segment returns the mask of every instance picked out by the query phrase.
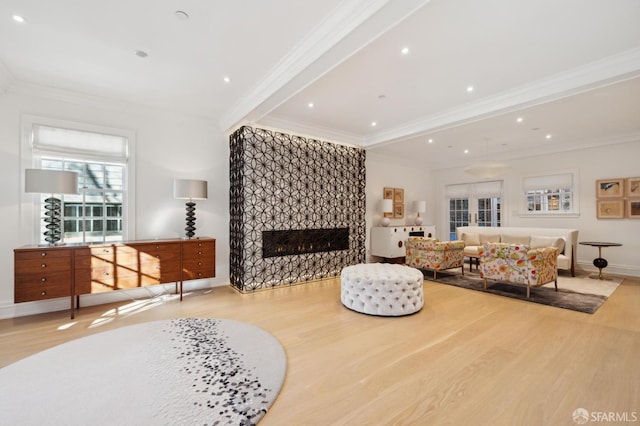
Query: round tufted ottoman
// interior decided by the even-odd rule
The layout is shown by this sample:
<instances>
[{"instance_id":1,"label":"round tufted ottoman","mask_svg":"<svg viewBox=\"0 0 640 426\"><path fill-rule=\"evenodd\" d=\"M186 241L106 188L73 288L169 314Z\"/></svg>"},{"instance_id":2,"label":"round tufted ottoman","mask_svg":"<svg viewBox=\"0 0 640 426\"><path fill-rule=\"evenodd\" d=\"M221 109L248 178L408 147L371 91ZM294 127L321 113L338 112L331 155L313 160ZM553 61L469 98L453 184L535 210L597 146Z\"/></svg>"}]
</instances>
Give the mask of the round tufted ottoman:
<instances>
[{"instance_id":1,"label":"round tufted ottoman","mask_svg":"<svg viewBox=\"0 0 640 426\"><path fill-rule=\"evenodd\" d=\"M343 305L352 310L363 313L382 316L400 316L414 313L420 310L424 305L423 290L423 274L418 269L398 264L390 264L375 263L371 264L358 264L343 268L341 272L341 300Z\"/></svg>"}]
</instances>

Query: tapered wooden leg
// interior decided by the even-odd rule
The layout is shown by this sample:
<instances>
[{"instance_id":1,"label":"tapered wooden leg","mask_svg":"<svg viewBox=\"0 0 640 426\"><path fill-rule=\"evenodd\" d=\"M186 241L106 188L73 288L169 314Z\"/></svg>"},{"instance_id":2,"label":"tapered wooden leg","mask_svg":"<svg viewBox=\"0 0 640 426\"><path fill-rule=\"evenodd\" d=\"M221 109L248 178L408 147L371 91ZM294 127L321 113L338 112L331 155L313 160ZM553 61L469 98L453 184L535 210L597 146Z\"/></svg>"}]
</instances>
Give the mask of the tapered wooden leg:
<instances>
[{"instance_id":1,"label":"tapered wooden leg","mask_svg":"<svg viewBox=\"0 0 640 426\"><path fill-rule=\"evenodd\" d=\"M485 278L483 278L483 281L484 289L488 288L487 287L487 279Z\"/></svg>"},{"instance_id":2,"label":"tapered wooden leg","mask_svg":"<svg viewBox=\"0 0 640 426\"><path fill-rule=\"evenodd\" d=\"M530 296L530 287L528 283L527 286L527 300Z\"/></svg>"},{"instance_id":3,"label":"tapered wooden leg","mask_svg":"<svg viewBox=\"0 0 640 426\"><path fill-rule=\"evenodd\" d=\"M555 291L557 292L558 291L557 282L557 278L555 281Z\"/></svg>"}]
</instances>

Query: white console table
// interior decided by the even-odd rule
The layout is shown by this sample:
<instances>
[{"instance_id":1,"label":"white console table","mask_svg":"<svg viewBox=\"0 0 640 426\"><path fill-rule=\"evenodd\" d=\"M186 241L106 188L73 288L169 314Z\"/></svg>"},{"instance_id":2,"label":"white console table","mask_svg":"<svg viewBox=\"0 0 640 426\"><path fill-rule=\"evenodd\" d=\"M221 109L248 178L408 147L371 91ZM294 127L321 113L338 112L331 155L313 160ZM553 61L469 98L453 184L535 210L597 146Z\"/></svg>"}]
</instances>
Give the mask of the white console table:
<instances>
[{"instance_id":1,"label":"white console table","mask_svg":"<svg viewBox=\"0 0 640 426\"><path fill-rule=\"evenodd\" d=\"M436 233L436 229L434 225L424 225L420 226L414 225L409 225L405 226L371 227L371 255L389 259L401 258L405 256L405 241L411 236L435 237Z\"/></svg>"}]
</instances>

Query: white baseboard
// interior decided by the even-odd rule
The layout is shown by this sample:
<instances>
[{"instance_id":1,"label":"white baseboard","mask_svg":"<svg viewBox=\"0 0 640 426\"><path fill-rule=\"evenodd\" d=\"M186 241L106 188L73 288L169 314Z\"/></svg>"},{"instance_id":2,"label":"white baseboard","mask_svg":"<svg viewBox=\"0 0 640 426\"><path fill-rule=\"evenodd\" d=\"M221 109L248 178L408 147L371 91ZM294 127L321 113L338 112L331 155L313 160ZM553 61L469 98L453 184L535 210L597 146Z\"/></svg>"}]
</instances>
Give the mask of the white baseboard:
<instances>
[{"instance_id":1,"label":"white baseboard","mask_svg":"<svg viewBox=\"0 0 640 426\"><path fill-rule=\"evenodd\" d=\"M625 276L634 277L640 277L640 269L636 266L626 265L612 264L610 263L607 267L603 269L603 274L608 274ZM597 273L598 269L594 266L592 262L583 262L581 261L577 264L578 268L590 273Z\"/></svg>"},{"instance_id":2,"label":"white baseboard","mask_svg":"<svg viewBox=\"0 0 640 426\"><path fill-rule=\"evenodd\" d=\"M175 283L136 288L84 295L80 295L80 308L88 306L92 306L109 303L153 298L164 294L171 295L175 293ZM17 303L10 303L0 304L0 319L4 319L59 311L70 310L70 298L66 297L42 301ZM204 279L202 280L192 280L184 283L183 292L198 290L227 285L229 284L213 284L211 279Z\"/></svg>"}]
</instances>

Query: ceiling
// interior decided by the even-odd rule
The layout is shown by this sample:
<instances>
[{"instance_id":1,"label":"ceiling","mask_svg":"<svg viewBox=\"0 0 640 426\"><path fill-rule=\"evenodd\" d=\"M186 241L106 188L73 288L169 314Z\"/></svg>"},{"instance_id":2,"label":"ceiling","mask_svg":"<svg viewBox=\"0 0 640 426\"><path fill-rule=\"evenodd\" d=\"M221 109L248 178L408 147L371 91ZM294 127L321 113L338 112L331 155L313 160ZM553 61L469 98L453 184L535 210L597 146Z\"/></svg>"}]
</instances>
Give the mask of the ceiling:
<instances>
[{"instance_id":1,"label":"ceiling","mask_svg":"<svg viewBox=\"0 0 640 426\"><path fill-rule=\"evenodd\" d=\"M451 164L464 165L489 156L500 159L519 158L535 153L556 152L640 139L640 3L636 0L542 0L525 2L509 0L319 0L310 1L270 0L203 1L199 0L55 0L1 0L0 5L0 91L44 87L115 101L138 104L204 116L216 121L224 133L243 123L266 126L367 148L372 153L441 168ZM25 17L24 24L13 21L13 14Z\"/></svg>"}]
</instances>

